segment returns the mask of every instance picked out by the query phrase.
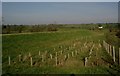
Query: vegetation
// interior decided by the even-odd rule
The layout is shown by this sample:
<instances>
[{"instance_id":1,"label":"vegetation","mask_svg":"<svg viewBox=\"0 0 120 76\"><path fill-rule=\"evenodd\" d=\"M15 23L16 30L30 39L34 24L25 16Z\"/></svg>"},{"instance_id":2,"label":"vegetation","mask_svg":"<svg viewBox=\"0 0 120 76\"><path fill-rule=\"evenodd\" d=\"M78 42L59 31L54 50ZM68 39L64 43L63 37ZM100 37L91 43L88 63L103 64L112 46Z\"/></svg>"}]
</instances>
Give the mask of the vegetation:
<instances>
[{"instance_id":1,"label":"vegetation","mask_svg":"<svg viewBox=\"0 0 120 76\"><path fill-rule=\"evenodd\" d=\"M14 74L119 74L119 69L116 64L111 64L109 63L113 62L111 57L110 57L102 46L102 41L105 40L111 44L119 47L118 44L113 41L114 39L117 43L115 35L118 31L117 27L115 26L118 24L101 24L104 28L101 30L98 29L99 24L73 24L69 25L67 24L65 25L59 24L54 25L52 24L50 25L45 25L25 26L24 25L18 26L16 25L12 26L4 25L3 28L3 38L3 42L2 61L3 65L2 70L3 70L3 74L9 73ZM70 58L66 59L68 60L63 61L63 65L61 65L55 66L55 62L54 58L57 51L58 53L58 57L61 62L64 58L64 56L70 54ZM30 60L29 58L24 61L19 62L17 57L21 54L23 59L27 56L29 55L30 52L33 58L33 65L31 68L30 64ZM92 51L91 57L88 61L87 65L85 68L84 63L84 59L89 56L89 52L93 44L94 44L93 53ZM44 55L47 51L46 60L43 62L41 62L41 55ZM78 54L73 57L71 56L71 52L75 52L77 49L78 53ZM11 58L11 64L9 67L8 63L8 59L9 55ZM53 54L53 59L50 60L50 58L49 54ZM11 33L24 33L22 34L9 34ZM42 52L40 56L38 55L39 51ZM62 56L60 53L61 49L63 52ZM33 33L26 33L28 32L35 32ZM118 37L117 40L119 39Z\"/></svg>"}]
</instances>

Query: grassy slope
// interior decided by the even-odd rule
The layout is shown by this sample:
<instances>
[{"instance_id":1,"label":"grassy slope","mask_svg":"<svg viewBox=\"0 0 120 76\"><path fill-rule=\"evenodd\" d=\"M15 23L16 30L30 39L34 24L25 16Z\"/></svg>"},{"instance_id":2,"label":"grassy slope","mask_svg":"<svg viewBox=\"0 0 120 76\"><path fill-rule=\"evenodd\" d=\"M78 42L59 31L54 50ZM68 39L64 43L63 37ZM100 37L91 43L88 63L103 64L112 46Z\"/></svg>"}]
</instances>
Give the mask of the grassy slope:
<instances>
[{"instance_id":1,"label":"grassy slope","mask_svg":"<svg viewBox=\"0 0 120 76\"><path fill-rule=\"evenodd\" d=\"M79 42L76 39L81 39L80 41L80 46L78 45L77 46L75 49L69 50L72 51L76 49L78 50L82 48L79 47L82 46L86 39L85 38L86 37L91 36L87 41L89 42L93 40L94 40L97 48L98 44L98 40L100 40L104 39L103 34L103 32L95 32L87 30L73 29L65 30L66 29L62 30L58 31L60 32L44 33L37 33L31 34L13 35L9 35L3 36L3 69L3 73L23 73L21 74L28 73L36 73L34 74L43 73L74 73L79 74L77 73L83 74L81 73L85 74L92 73L92 74L107 73L106 63L103 62L104 65L100 66L91 66L85 67L83 66L82 57L83 59L86 55L88 51L89 50L84 50L84 47L80 53L77 57L68 59L63 67L56 67L47 65L47 62L45 66L38 67L38 66L31 67L25 63L18 63L15 65L8 66L8 56L11 56L11 58L14 62L15 61L17 56L21 53L23 55L28 54L30 51L34 58L37 54L38 55L38 51L41 51L42 53L47 50L49 53L53 53L60 50L58 47L60 45L61 47L61 45L65 48L69 46L73 45L73 41L75 43ZM104 57L104 53L100 52L103 51L104 50L100 49L101 51L97 51L97 56L92 55L94 56L92 57L95 58L96 57L100 59L101 59L102 54ZM96 49L94 49L93 54L96 53ZM65 54L68 52L69 53L66 49ZM53 49L56 48L56 49L54 52ZM62 59L62 56L59 57ZM35 59L37 60L38 57ZM81 38L85 37L82 39Z\"/></svg>"}]
</instances>

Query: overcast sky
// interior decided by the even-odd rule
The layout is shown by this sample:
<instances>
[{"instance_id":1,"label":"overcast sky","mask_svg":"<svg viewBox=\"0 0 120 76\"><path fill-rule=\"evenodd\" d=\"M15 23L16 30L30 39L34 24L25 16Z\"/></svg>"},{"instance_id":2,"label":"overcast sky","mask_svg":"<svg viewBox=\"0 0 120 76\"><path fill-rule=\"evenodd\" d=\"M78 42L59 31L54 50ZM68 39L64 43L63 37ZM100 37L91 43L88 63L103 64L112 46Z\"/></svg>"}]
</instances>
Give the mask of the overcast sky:
<instances>
[{"instance_id":1,"label":"overcast sky","mask_svg":"<svg viewBox=\"0 0 120 76\"><path fill-rule=\"evenodd\" d=\"M4 18L4 23L7 24L47 24L57 22L55 23L71 24L88 23L106 23L112 22L110 23L118 22L118 3L116 2L56 2L58 3L54 2L3 2L2 5L2 10L3 14L2 15Z\"/></svg>"},{"instance_id":2,"label":"overcast sky","mask_svg":"<svg viewBox=\"0 0 120 76\"><path fill-rule=\"evenodd\" d=\"M1 0L4 2L118 2L120 0Z\"/></svg>"}]
</instances>

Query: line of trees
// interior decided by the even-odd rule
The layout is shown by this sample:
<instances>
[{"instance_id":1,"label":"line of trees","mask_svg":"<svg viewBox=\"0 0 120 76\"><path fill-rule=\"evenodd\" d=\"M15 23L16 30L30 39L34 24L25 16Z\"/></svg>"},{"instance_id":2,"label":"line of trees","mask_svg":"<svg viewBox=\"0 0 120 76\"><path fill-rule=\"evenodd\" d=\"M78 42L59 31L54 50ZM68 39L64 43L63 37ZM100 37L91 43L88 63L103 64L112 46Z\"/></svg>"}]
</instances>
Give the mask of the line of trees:
<instances>
[{"instance_id":1,"label":"line of trees","mask_svg":"<svg viewBox=\"0 0 120 76\"><path fill-rule=\"evenodd\" d=\"M50 31L57 31L58 29L58 27L56 25L52 24L48 25L2 25L2 34L8 34L13 33L17 33L30 32L37 32Z\"/></svg>"},{"instance_id":2,"label":"line of trees","mask_svg":"<svg viewBox=\"0 0 120 76\"><path fill-rule=\"evenodd\" d=\"M115 29L119 27L120 30L120 24L118 27L117 25L119 24L115 23L105 23L101 24L99 23L97 24L51 24L45 25L47 24L35 25L2 25L2 34L18 33L31 32L37 32L52 31L58 31L59 28L73 28L71 29L77 28L81 29L96 30L102 30L100 29L102 28L98 28L102 26L103 28L102 29L109 28L109 30L110 32L115 31L117 30ZM120 31L118 32L117 32L116 36L120 37Z\"/></svg>"}]
</instances>

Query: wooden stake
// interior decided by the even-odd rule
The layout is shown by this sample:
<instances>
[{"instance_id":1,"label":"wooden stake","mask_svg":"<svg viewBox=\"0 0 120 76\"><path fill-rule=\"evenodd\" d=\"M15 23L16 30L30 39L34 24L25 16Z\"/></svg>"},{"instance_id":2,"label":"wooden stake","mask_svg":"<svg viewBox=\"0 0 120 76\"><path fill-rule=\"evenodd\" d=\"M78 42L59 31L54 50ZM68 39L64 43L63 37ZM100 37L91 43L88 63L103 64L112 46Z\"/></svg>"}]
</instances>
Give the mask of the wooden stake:
<instances>
[{"instance_id":1,"label":"wooden stake","mask_svg":"<svg viewBox=\"0 0 120 76\"><path fill-rule=\"evenodd\" d=\"M72 56L73 58L74 54L72 51Z\"/></svg>"},{"instance_id":2,"label":"wooden stake","mask_svg":"<svg viewBox=\"0 0 120 76\"><path fill-rule=\"evenodd\" d=\"M119 49L119 66L120 64L120 47Z\"/></svg>"},{"instance_id":3,"label":"wooden stake","mask_svg":"<svg viewBox=\"0 0 120 76\"><path fill-rule=\"evenodd\" d=\"M113 45L113 59L115 63L115 47Z\"/></svg>"},{"instance_id":4,"label":"wooden stake","mask_svg":"<svg viewBox=\"0 0 120 76\"><path fill-rule=\"evenodd\" d=\"M42 63L43 61L44 63L44 59L43 58L44 58L42 54Z\"/></svg>"},{"instance_id":5,"label":"wooden stake","mask_svg":"<svg viewBox=\"0 0 120 76\"><path fill-rule=\"evenodd\" d=\"M110 44L110 56L112 56L112 48Z\"/></svg>"},{"instance_id":6,"label":"wooden stake","mask_svg":"<svg viewBox=\"0 0 120 76\"><path fill-rule=\"evenodd\" d=\"M27 58L26 54L23 58L23 60L24 62Z\"/></svg>"},{"instance_id":7,"label":"wooden stake","mask_svg":"<svg viewBox=\"0 0 120 76\"><path fill-rule=\"evenodd\" d=\"M57 57L57 53L56 51L56 55Z\"/></svg>"},{"instance_id":8,"label":"wooden stake","mask_svg":"<svg viewBox=\"0 0 120 76\"><path fill-rule=\"evenodd\" d=\"M54 50L55 52L55 47Z\"/></svg>"},{"instance_id":9,"label":"wooden stake","mask_svg":"<svg viewBox=\"0 0 120 76\"><path fill-rule=\"evenodd\" d=\"M57 65L57 57L55 57L56 67Z\"/></svg>"},{"instance_id":10,"label":"wooden stake","mask_svg":"<svg viewBox=\"0 0 120 76\"><path fill-rule=\"evenodd\" d=\"M70 56L68 52L68 54L68 59Z\"/></svg>"},{"instance_id":11,"label":"wooden stake","mask_svg":"<svg viewBox=\"0 0 120 76\"><path fill-rule=\"evenodd\" d=\"M107 43L105 41L105 48L107 52Z\"/></svg>"},{"instance_id":12,"label":"wooden stake","mask_svg":"<svg viewBox=\"0 0 120 76\"><path fill-rule=\"evenodd\" d=\"M76 55L78 54L77 50L75 51Z\"/></svg>"},{"instance_id":13,"label":"wooden stake","mask_svg":"<svg viewBox=\"0 0 120 76\"><path fill-rule=\"evenodd\" d=\"M108 54L110 54L109 49L109 43L107 47L108 50Z\"/></svg>"},{"instance_id":14,"label":"wooden stake","mask_svg":"<svg viewBox=\"0 0 120 76\"><path fill-rule=\"evenodd\" d=\"M31 64L31 66L33 66L32 57L30 58Z\"/></svg>"},{"instance_id":15,"label":"wooden stake","mask_svg":"<svg viewBox=\"0 0 120 76\"><path fill-rule=\"evenodd\" d=\"M21 60L21 53L19 56L19 63Z\"/></svg>"},{"instance_id":16,"label":"wooden stake","mask_svg":"<svg viewBox=\"0 0 120 76\"><path fill-rule=\"evenodd\" d=\"M63 52L62 51L61 49L61 56Z\"/></svg>"},{"instance_id":17,"label":"wooden stake","mask_svg":"<svg viewBox=\"0 0 120 76\"><path fill-rule=\"evenodd\" d=\"M8 56L9 66L11 62L10 61L10 56L9 57Z\"/></svg>"},{"instance_id":18,"label":"wooden stake","mask_svg":"<svg viewBox=\"0 0 120 76\"><path fill-rule=\"evenodd\" d=\"M85 57L85 63L84 61L85 68L87 65L87 59L89 58Z\"/></svg>"},{"instance_id":19,"label":"wooden stake","mask_svg":"<svg viewBox=\"0 0 120 76\"><path fill-rule=\"evenodd\" d=\"M44 55L44 59L48 58L47 57L47 51L45 51Z\"/></svg>"},{"instance_id":20,"label":"wooden stake","mask_svg":"<svg viewBox=\"0 0 120 76\"><path fill-rule=\"evenodd\" d=\"M39 57L40 55L40 50L39 52Z\"/></svg>"},{"instance_id":21,"label":"wooden stake","mask_svg":"<svg viewBox=\"0 0 120 76\"><path fill-rule=\"evenodd\" d=\"M75 47L76 46L75 42L73 46Z\"/></svg>"},{"instance_id":22,"label":"wooden stake","mask_svg":"<svg viewBox=\"0 0 120 76\"><path fill-rule=\"evenodd\" d=\"M64 54L64 60L68 59L67 58L66 54L65 56Z\"/></svg>"},{"instance_id":23,"label":"wooden stake","mask_svg":"<svg viewBox=\"0 0 120 76\"><path fill-rule=\"evenodd\" d=\"M62 45L61 48L62 50Z\"/></svg>"},{"instance_id":24,"label":"wooden stake","mask_svg":"<svg viewBox=\"0 0 120 76\"><path fill-rule=\"evenodd\" d=\"M31 57L31 53L29 51L29 57Z\"/></svg>"},{"instance_id":25,"label":"wooden stake","mask_svg":"<svg viewBox=\"0 0 120 76\"><path fill-rule=\"evenodd\" d=\"M52 54L50 54L50 58L52 59Z\"/></svg>"},{"instance_id":26,"label":"wooden stake","mask_svg":"<svg viewBox=\"0 0 120 76\"><path fill-rule=\"evenodd\" d=\"M93 54L92 53L92 50L90 50L89 55Z\"/></svg>"}]
</instances>

